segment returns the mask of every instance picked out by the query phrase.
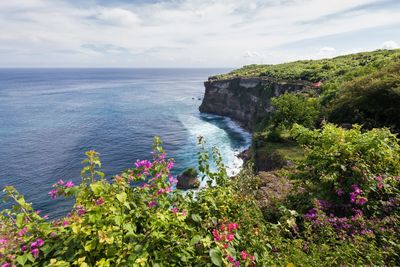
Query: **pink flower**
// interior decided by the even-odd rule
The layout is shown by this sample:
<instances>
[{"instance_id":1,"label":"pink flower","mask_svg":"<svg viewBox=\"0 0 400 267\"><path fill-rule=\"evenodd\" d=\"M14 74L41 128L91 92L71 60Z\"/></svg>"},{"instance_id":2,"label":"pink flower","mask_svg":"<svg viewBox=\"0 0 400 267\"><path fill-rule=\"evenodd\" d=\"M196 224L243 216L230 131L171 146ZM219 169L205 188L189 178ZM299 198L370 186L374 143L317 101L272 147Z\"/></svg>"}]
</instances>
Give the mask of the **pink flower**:
<instances>
[{"instance_id":1,"label":"pink flower","mask_svg":"<svg viewBox=\"0 0 400 267\"><path fill-rule=\"evenodd\" d=\"M27 246L26 245L22 245L21 247L21 251L24 252L27 250Z\"/></svg>"},{"instance_id":2,"label":"pink flower","mask_svg":"<svg viewBox=\"0 0 400 267\"><path fill-rule=\"evenodd\" d=\"M228 261L232 263L233 262L235 261L233 257L229 255L227 257Z\"/></svg>"},{"instance_id":3,"label":"pink flower","mask_svg":"<svg viewBox=\"0 0 400 267\"><path fill-rule=\"evenodd\" d=\"M65 227L69 225L69 222L65 220L64 222L63 220L62 226Z\"/></svg>"},{"instance_id":4,"label":"pink flower","mask_svg":"<svg viewBox=\"0 0 400 267\"><path fill-rule=\"evenodd\" d=\"M167 158L166 157L166 155L167 154L164 153L160 154L160 158L163 159Z\"/></svg>"},{"instance_id":5,"label":"pink flower","mask_svg":"<svg viewBox=\"0 0 400 267\"><path fill-rule=\"evenodd\" d=\"M241 251L241 254L240 252L242 260L246 260L246 259L248 255L246 252L247 251Z\"/></svg>"},{"instance_id":6,"label":"pink flower","mask_svg":"<svg viewBox=\"0 0 400 267\"><path fill-rule=\"evenodd\" d=\"M162 188L157 191L157 195L163 194L165 191L166 190Z\"/></svg>"},{"instance_id":7,"label":"pink flower","mask_svg":"<svg viewBox=\"0 0 400 267\"><path fill-rule=\"evenodd\" d=\"M47 214L43 216L44 219L48 219L49 217L49 215Z\"/></svg>"},{"instance_id":8,"label":"pink flower","mask_svg":"<svg viewBox=\"0 0 400 267\"><path fill-rule=\"evenodd\" d=\"M148 207L151 208L156 206L158 204L154 201L150 201L148 204Z\"/></svg>"},{"instance_id":9,"label":"pink flower","mask_svg":"<svg viewBox=\"0 0 400 267\"><path fill-rule=\"evenodd\" d=\"M232 224L228 224L228 231L230 232L238 228L238 224L234 223L230 223Z\"/></svg>"},{"instance_id":10,"label":"pink flower","mask_svg":"<svg viewBox=\"0 0 400 267\"><path fill-rule=\"evenodd\" d=\"M228 249L229 245L229 243L228 245L227 243L222 246L226 249Z\"/></svg>"},{"instance_id":11,"label":"pink flower","mask_svg":"<svg viewBox=\"0 0 400 267\"><path fill-rule=\"evenodd\" d=\"M95 205L99 206L100 205L101 205L105 202L103 198L100 198L95 201Z\"/></svg>"},{"instance_id":12,"label":"pink flower","mask_svg":"<svg viewBox=\"0 0 400 267\"><path fill-rule=\"evenodd\" d=\"M58 190L56 189L51 190L49 193L48 193L52 199L56 199L57 197Z\"/></svg>"},{"instance_id":13,"label":"pink flower","mask_svg":"<svg viewBox=\"0 0 400 267\"><path fill-rule=\"evenodd\" d=\"M227 238L228 242L230 242L234 239L234 235L233 234L229 234Z\"/></svg>"},{"instance_id":14,"label":"pink flower","mask_svg":"<svg viewBox=\"0 0 400 267\"><path fill-rule=\"evenodd\" d=\"M175 163L171 160L170 160L167 165L167 169L171 170L173 168L174 164Z\"/></svg>"},{"instance_id":15,"label":"pink flower","mask_svg":"<svg viewBox=\"0 0 400 267\"><path fill-rule=\"evenodd\" d=\"M65 185L66 188L70 188L74 186L74 183L72 181L68 181Z\"/></svg>"},{"instance_id":16,"label":"pink flower","mask_svg":"<svg viewBox=\"0 0 400 267\"><path fill-rule=\"evenodd\" d=\"M170 210L175 214L179 211L177 207L174 207Z\"/></svg>"},{"instance_id":17,"label":"pink flower","mask_svg":"<svg viewBox=\"0 0 400 267\"><path fill-rule=\"evenodd\" d=\"M31 250L31 254L34 255L32 256L36 258L39 254L39 249L35 248Z\"/></svg>"},{"instance_id":18,"label":"pink flower","mask_svg":"<svg viewBox=\"0 0 400 267\"><path fill-rule=\"evenodd\" d=\"M1 238L0 240L0 244L4 244L8 243L8 240L5 238Z\"/></svg>"},{"instance_id":19,"label":"pink flower","mask_svg":"<svg viewBox=\"0 0 400 267\"><path fill-rule=\"evenodd\" d=\"M25 235L26 233L27 231L28 233L28 228L25 227L21 229L17 234L20 238L21 237Z\"/></svg>"},{"instance_id":20,"label":"pink flower","mask_svg":"<svg viewBox=\"0 0 400 267\"><path fill-rule=\"evenodd\" d=\"M37 245L40 247L42 247L44 245L44 241L43 240L39 238L39 239L36 240Z\"/></svg>"},{"instance_id":21,"label":"pink flower","mask_svg":"<svg viewBox=\"0 0 400 267\"><path fill-rule=\"evenodd\" d=\"M3 267L11 267L11 264L7 262L5 263L4 263L0 266Z\"/></svg>"},{"instance_id":22,"label":"pink flower","mask_svg":"<svg viewBox=\"0 0 400 267\"><path fill-rule=\"evenodd\" d=\"M358 199L357 197L356 204L363 205L367 202L367 198L363 197L359 197Z\"/></svg>"},{"instance_id":23,"label":"pink flower","mask_svg":"<svg viewBox=\"0 0 400 267\"><path fill-rule=\"evenodd\" d=\"M77 212L79 216L81 216L85 214L86 212L86 210L81 206L79 205L75 208L77 208Z\"/></svg>"},{"instance_id":24,"label":"pink flower","mask_svg":"<svg viewBox=\"0 0 400 267\"><path fill-rule=\"evenodd\" d=\"M57 184L63 186L64 185L64 181L60 179Z\"/></svg>"},{"instance_id":25,"label":"pink flower","mask_svg":"<svg viewBox=\"0 0 400 267\"><path fill-rule=\"evenodd\" d=\"M32 242L30 246L32 248L30 249L34 249L37 248L38 244L36 240L35 242Z\"/></svg>"},{"instance_id":26,"label":"pink flower","mask_svg":"<svg viewBox=\"0 0 400 267\"><path fill-rule=\"evenodd\" d=\"M186 216L187 214L186 210L183 210L181 213L182 216Z\"/></svg>"},{"instance_id":27,"label":"pink flower","mask_svg":"<svg viewBox=\"0 0 400 267\"><path fill-rule=\"evenodd\" d=\"M236 267L240 266L240 262L239 261L235 261L234 266Z\"/></svg>"},{"instance_id":28,"label":"pink flower","mask_svg":"<svg viewBox=\"0 0 400 267\"><path fill-rule=\"evenodd\" d=\"M50 238L51 236L52 238L56 236L56 233L55 232L51 232L50 234Z\"/></svg>"}]
</instances>

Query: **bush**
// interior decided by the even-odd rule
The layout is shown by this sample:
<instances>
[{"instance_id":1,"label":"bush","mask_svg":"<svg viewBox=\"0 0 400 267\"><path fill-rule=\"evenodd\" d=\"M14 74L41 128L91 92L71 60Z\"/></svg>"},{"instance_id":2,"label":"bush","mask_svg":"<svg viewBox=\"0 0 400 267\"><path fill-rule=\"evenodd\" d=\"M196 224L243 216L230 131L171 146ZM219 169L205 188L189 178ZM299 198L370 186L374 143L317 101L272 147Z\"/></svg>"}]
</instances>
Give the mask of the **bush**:
<instances>
[{"instance_id":1,"label":"bush","mask_svg":"<svg viewBox=\"0 0 400 267\"><path fill-rule=\"evenodd\" d=\"M363 124L366 128L381 127L387 126L396 130L400 130L400 99L400 63L395 63L388 67L382 69L371 74L365 75L350 81L343 84L342 89L338 92L338 96L333 102L328 112L329 120L333 122L342 123L342 122Z\"/></svg>"},{"instance_id":2,"label":"bush","mask_svg":"<svg viewBox=\"0 0 400 267\"><path fill-rule=\"evenodd\" d=\"M302 125L306 127L314 128L319 117L320 113L320 105L318 99L314 98L307 97L297 94L287 93L282 95L271 100L272 106L276 109L272 116L272 122L275 126L282 125L289 128L296 123Z\"/></svg>"},{"instance_id":3,"label":"bush","mask_svg":"<svg viewBox=\"0 0 400 267\"><path fill-rule=\"evenodd\" d=\"M306 149L305 158L294 177L304 181L308 192L312 192L314 204L304 217L318 236L324 237L327 230L335 231L340 239L353 239L358 236L376 242L378 246L386 247L386 260L397 262L400 258L400 246L390 241L400 238L400 232L397 226L400 222L400 214L399 210L400 198L400 149L399 140L387 129L378 129L362 132L359 125L350 130L339 128L331 124L327 124L320 130L310 130L298 125L293 126L292 132L294 136Z\"/></svg>"},{"instance_id":4,"label":"bush","mask_svg":"<svg viewBox=\"0 0 400 267\"><path fill-rule=\"evenodd\" d=\"M262 252L259 239L253 239L254 227L262 228L261 215L257 216L257 209L248 199L239 197L233 190L218 152L214 150L213 154L217 167L216 172L212 172L208 164L209 155L203 149L199 154L200 168L203 172L203 177L209 180L209 188L198 192L195 198L193 193L182 194L172 189L175 180L169 173L174 164L172 159L167 160L158 138L155 138L153 160L136 161L134 168L112 178L112 182L107 181L98 169L101 165L98 154L93 151L87 152L86 166L82 169L82 183L78 185L60 180L49 194L52 198L63 197L75 197L74 209L65 217L54 221L48 221L35 212L31 205L25 202L23 197L11 187L7 187L4 192L18 204L13 209L1 211L0 260L5 267L14 264L26 266L155 266L179 266L234 265L253 266ZM238 210L243 210L239 215Z\"/></svg>"}]
</instances>

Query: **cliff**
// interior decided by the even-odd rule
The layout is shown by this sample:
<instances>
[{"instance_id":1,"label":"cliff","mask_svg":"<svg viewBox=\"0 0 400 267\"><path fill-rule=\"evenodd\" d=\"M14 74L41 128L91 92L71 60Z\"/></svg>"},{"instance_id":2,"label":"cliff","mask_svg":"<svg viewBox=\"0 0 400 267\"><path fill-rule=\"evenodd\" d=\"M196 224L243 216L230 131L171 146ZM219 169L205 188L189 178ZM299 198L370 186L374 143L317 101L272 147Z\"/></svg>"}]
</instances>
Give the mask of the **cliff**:
<instances>
[{"instance_id":1,"label":"cliff","mask_svg":"<svg viewBox=\"0 0 400 267\"><path fill-rule=\"evenodd\" d=\"M256 123L266 117L273 109L270 103L272 98L280 95L286 92L294 92L304 90L312 87L312 83L300 80L294 81L278 80L267 77L250 77L223 79L215 79L211 77L204 83L205 87L205 93L202 104L199 108L200 112L210 113L229 117L238 122L248 130L252 131Z\"/></svg>"}]
</instances>

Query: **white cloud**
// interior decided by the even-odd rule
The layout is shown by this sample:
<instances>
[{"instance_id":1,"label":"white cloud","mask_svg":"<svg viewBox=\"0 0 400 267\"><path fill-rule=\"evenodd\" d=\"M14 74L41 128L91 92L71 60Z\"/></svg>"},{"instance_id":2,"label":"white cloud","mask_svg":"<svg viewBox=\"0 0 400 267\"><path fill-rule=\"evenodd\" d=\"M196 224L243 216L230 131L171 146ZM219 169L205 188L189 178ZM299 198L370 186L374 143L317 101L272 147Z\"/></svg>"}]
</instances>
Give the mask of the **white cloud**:
<instances>
[{"instance_id":1,"label":"white cloud","mask_svg":"<svg viewBox=\"0 0 400 267\"><path fill-rule=\"evenodd\" d=\"M382 43L382 49L388 49L386 50L396 49L400 47L400 45L394 41L392 40L388 41L384 41L386 42Z\"/></svg>"},{"instance_id":2,"label":"white cloud","mask_svg":"<svg viewBox=\"0 0 400 267\"><path fill-rule=\"evenodd\" d=\"M337 50L335 48L326 46L327 47L324 47L320 48L317 54L317 55L324 56L331 56L336 54Z\"/></svg>"},{"instance_id":3,"label":"white cloud","mask_svg":"<svg viewBox=\"0 0 400 267\"><path fill-rule=\"evenodd\" d=\"M106 23L119 26L131 26L136 25L139 21L139 19L136 14L128 10L120 8L105 8L100 11L96 16L96 18Z\"/></svg>"},{"instance_id":4,"label":"white cloud","mask_svg":"<svg viewBox=\"0 0 400 267\"><path fill-rule=\"evenodd\" d=\"M55 1L39 0L0 1L0 67L58 66L79 67L103 66L108 67L198 67L239 66L251 63L272 63L308 57L321 57L339 54L356 46L349 39L326 42L330 47L323 47L323 43L307 47L300 45L298 47L277 51L283 46L309 39L314 39L367 29L372 29L400 23L399 10L395 8L390 8L375 10L363 9L347 14L344 10L352 10L358 6L376 2L376 0L337 0L333 1L317 0L218 0L200 0L143 2L139 5L127 4L101 6L92 1L87 1L85 5L72 5L79 1L59 0ZM376 38L371 38L362 49L376 49ZM303 23L312 20L321 20L320 23ZM382 40L391 40L391 36L384 36ZM327 15L331 19L323 21ZM344 13L342 16L331 16Z\"/></svg>"}]
</instances>

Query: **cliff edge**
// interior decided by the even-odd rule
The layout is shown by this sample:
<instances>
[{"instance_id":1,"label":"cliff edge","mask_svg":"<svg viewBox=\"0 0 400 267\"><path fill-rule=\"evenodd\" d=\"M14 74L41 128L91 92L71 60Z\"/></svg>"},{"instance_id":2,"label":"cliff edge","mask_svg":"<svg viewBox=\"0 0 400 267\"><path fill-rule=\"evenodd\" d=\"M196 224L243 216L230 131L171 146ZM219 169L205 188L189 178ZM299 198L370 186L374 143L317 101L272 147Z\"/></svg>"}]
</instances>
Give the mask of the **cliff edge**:
<instances>
[{"instance_id":1,"label":"cliff edge","mask_svg":"<svg viewBox=\"0 0 400 267\"><path fill-rule=\"evenodd\" d=\"M271 98L278 96L287 92L296 92L311 88L313 84L310 82L300 80L296 81L277 80L267 77L248 77L224 79L217 79L210 77L205 83L205 93L202 104L199 108L200 112L209 113L229 117L238 122L246 129L252 131L256 123L260 121L268 115L273 109L271 105Z\"/></svg>"}]
</instances>

